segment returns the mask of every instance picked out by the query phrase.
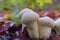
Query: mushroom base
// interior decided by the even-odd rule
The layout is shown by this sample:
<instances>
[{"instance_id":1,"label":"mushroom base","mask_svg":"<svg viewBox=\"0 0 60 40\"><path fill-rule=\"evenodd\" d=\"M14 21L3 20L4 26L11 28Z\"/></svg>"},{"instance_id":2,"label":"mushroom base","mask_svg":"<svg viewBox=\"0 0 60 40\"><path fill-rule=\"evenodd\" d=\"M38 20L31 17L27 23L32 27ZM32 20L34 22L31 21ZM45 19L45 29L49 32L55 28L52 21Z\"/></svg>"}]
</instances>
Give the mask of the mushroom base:
<instances>
[{"instance_id":1,"label":"mushroom base","mask_svg":"<svg viewBox=\"0 0 60 40\"><path fill-rule=\"evenodd\" d=\"M39 38L39 36L38 27L37 22L32 22L32 23L28 25L27 29L28 33L31 38Z\"/></svg>"}]
</instances>

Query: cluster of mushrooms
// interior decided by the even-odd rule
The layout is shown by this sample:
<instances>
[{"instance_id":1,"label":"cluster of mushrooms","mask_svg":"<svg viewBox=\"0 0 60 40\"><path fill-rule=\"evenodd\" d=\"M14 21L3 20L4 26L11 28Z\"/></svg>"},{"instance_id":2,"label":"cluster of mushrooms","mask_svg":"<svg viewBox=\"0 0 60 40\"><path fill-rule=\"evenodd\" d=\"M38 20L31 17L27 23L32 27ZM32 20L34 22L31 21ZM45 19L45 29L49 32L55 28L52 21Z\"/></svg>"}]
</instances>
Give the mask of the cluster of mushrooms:
<instances>
[{"instance_id":1,"label":"cluster of mushrooms","mask_svg":"<svg viewBox=\"0 0 60 40\"><path fill-rule=\"evenodd\" d=\"M39 38L45 40L47 40L51 35L51 30L54 28L57 33L57 37L58 36L60 35L60 18L59 18L56 20L55 21L51 18L47 16L43 17L39 17L38 13L37 13L30 9L26 8L22 10L21 10L19 14L18 15L19 18L21 18L21 23L23 24L21 32L22 31L23 32L24 27L27 27L28 35L29 33L30 38L34 38L39 39Z\"/></svg>"}]
</instances>

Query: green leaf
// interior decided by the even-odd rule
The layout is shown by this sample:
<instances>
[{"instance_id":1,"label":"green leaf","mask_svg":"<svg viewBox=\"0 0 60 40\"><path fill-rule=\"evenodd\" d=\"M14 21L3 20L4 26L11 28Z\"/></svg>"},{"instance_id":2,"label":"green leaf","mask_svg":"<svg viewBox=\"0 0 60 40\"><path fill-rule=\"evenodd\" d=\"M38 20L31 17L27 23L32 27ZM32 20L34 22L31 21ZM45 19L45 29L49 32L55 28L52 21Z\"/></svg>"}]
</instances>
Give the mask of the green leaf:
<instances>
[{"instance_id":1,"label":"green leaf","mask_svg":"<svg viewBox=\"0 0 60 40\"><path fill-rule=\"evenodd\" d=\"M53 7L56 9L60 9L60 4L58 4Z\"/></svg>"},{"instance_id":2,"label":"green leaf","mask_svg":"<svg viewBox=\"0 0 60 40\"><path fill-rule=\"evenodd\" d=\"M43 0L44 3L51 3L53 1L51 0Z\"/></svg>"},{"instance_id":3,"label":"green leaf","mask_svg":"<svg viewBox=\"0 0 60 40\"><path fill-rule=\"evenodd\" d=\"M0 0L0 2L3 2L5 0Z\"/></svg>"},{"instance_id":4,"label":"green leaf","mask_svg":"<svg viewBox=\"0 0 60 40\"><path fill-rule=\"evenodd\" d=\"M43 1L41 0L36 0L36 4L38 7L38 9L42 10L44 5Z\"/></svg>"},{"instance_id":5,"label":"green leaf","mask_svg":"<svg viewBox=\"0 0 60 40\"><path fill-rule=\"evenodd\" d=\"M4 5L2 4L0 4L0 11L3 11Z\"/></svg>"},{"instance_id":6,"label":"green leaf","mask_svg":"<svg viewBox=\"0 0 60 40\"><path fill-rule=\"evenodd\" d=\"M18 18L14 18L10 21L12 21L16 23L16 27L17 26L20 24L20 19Z\"/></svg>"},{"instance_id":7,"label":"green leaf","mask_svg":"<svg viewBox=\"0 0 60 40\"><path fill-rule=\"evenodd\" d=\"M15 0L7 0L7 3L12 4L13 4L17 1Z\"/></svg>"}]
</instances>

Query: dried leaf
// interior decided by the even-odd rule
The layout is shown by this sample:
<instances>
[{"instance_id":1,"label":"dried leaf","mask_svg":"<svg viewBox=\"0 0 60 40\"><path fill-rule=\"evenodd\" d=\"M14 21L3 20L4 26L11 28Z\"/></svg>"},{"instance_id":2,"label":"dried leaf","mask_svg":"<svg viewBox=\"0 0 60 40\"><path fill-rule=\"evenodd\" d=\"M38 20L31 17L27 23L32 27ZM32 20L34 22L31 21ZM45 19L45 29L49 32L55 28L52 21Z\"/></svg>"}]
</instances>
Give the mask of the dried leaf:
<instances>
[{"instance_id":1,"label":"dried leaf","mask_svg":"<svg viewBox=\"0 0 60 40\"><path fill-rule=\"evenodd\" d=\"M7 12L4 16L5 19L11 19L13 17L8 13Z\"/></svg>"}]
</instances>

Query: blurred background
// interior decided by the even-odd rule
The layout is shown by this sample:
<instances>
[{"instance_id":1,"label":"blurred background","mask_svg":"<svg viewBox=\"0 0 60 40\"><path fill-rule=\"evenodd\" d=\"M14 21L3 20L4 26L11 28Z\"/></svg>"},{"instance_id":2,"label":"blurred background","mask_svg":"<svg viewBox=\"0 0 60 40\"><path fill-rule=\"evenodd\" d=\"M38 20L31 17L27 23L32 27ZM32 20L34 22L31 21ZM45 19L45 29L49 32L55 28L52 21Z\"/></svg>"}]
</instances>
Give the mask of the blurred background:
<instances>
[{"instance_id":1,"label":"blurred background","mask_svg":"<svg viewBox=\"0 0 60 40\"><path fill-rule=\"evenodd\" d=\"M51 8L54 7L54 9L60 9L60 0L0 0L0 11L7 11L8 10L12 11L12 12L16 10L20 11L22 9L27 7L27 8L30 8L34 10L38 10L38 11L43 10L45 6L46 5L46 8L45 9L48 9L49 10L49 8L47 8L48 6L50 6ZM46 4L49 4L49 5L46 5ZM51 6L50 5L51 5Z\"/></svg>"}]
</instances>

